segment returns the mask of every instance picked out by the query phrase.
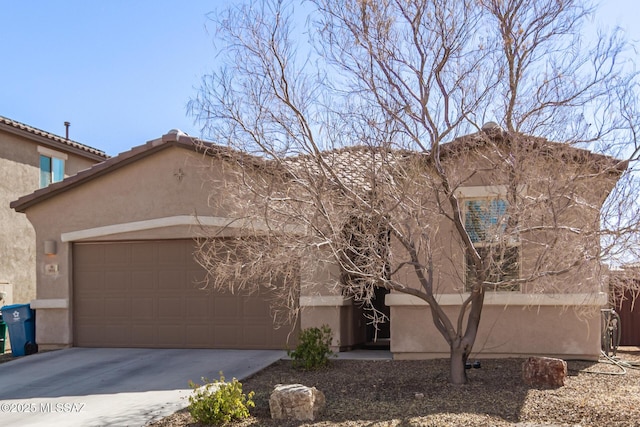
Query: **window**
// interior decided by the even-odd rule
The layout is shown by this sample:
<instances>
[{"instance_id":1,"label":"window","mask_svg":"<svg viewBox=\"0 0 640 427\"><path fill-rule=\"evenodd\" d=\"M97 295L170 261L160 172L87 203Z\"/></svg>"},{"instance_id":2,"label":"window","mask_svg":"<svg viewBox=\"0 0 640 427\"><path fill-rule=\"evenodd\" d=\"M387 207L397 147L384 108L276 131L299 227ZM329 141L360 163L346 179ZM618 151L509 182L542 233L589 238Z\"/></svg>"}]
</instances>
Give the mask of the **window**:
<instances>
[{"instance_id":1,"label":"window","mask_svg":"<svg viewBox=\"0 0 640 427\"><path fill-rule=\"evenodd\" d=\"M509 202L500 198L476 198L464 200L464 215L465 227L475 247L482 259L490 259L487 275L486 282L495 283L517 279L519 275L519 246L513 241L505 236L508 219L507 209ZM468 290L476 277L475 267L470 259L466 259L465 266L466 271L465 278ZM496 285L495 290L500 291L519 291L519 284L507 283Z\"/></svg>"},{"instance_id":2,"label":"window","mask_svg":"<svg viewBox=\"0 0 640 427\"><path fill-rule=\"evenodd\" d=\"M342 271L343 292L348 292L352 288L358 289L368 286L370 282L377 283L380 278L388 279L391 270L389 249L390 243L390 233L387 228L386 219L366 215L362 216L353 216L343 229L343 235L345 239L344 253L347 263L352 263L355 271Z\"/></svg>"},{"instance_id":3,"label":"window","mask_svg":"<svg viewBox=\"0 0 640 427\"><path fill-rule=\"evenodd\" d=\"M62 181L64 178L66 154L57 152L43 147L38 147L38 151L40 154L39 167L40 165L40 188L46 187L52 183Z\"/></svg>"},{"instance_id":4,"label":"window","mask_svg":"<svg viewBox=\"0 0 640 427\"><path fill-rule=\"evenodd\" d=\"M469 200L465 200L464 206L465 212L465 227L473 243L490 243L495 241L499 241L506 228L506 222L507 218L506 214L507 206L507 201L500 199L473 199Z\"/></svg>"}]
</instances>

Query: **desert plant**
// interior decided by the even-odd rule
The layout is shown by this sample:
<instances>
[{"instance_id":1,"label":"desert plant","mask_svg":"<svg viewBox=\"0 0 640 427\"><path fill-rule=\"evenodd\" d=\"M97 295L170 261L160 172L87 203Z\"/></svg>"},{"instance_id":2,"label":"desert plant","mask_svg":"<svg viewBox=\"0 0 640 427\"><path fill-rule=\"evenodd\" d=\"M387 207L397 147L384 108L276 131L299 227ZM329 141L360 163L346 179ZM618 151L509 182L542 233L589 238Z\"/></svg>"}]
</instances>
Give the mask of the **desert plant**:
<instances>
[{"instance_id":1,"label":"desert plant","mask_svg":"<svg viewBox=\"0 0 640 427\"><path fill-rule=\"evenodd\" d=\"M288 355L292 358L294 367L306 370L314 370L328 365L330 357L334 354L330 348L332 340L332 333L331 329L328 325L324 325L320 328L316 327L307 328L300 333L299 342L295 350L288 351Z\"/></svg>"},{"instance_id":2,"label":"desert plant","mask_svg":"<svg viewBox=\"0 0 640 427\"><path fill-rule=\"evenodd\" d=\"M234 377L231 382L226 382L222 372L220 372L220 379L212 382L203 377L204 385L198 385L189 380L189 386L193 389L193 393L188 397L189 405L188 410L195 421L205 424L220 425L231 421L249 417L249 407L256 407L252 399L254 395L253 391L246 394L243 393L242 384Z\"/></svg>"}]
</instances>

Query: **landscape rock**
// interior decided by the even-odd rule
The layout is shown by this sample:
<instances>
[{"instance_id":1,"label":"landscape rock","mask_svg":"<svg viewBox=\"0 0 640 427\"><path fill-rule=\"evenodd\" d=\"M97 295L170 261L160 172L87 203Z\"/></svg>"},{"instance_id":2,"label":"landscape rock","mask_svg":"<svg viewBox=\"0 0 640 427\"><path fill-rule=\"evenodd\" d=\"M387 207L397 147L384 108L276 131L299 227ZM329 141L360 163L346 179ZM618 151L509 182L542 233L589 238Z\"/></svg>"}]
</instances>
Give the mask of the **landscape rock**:
<instances>
[{"instance_id":1,"label":"landscape rock","mask_svg":"<svg viewBox=\"0 0 640 427\"><path fill-rule=\"evenodd\" d=\"M309 387L299 384L278 384L270 395L269 404L272 419L292 419L300 421L308 420L312 421L316 419L320 412L325 407L325 395L314 387Z\"/></svg>"},{"instance_id":2,"label":"landscape rock","mask_svg":"<svg viewBox=\"0 0 640 427\"><path fill-rule=\"evenodd\" d=\"M544 357L530 357L523 365L522 372L524 383L530 386L557 387L564 386L564 382L567 375L567 365L565 361L560 359Z\"/></svg>"}]
</instances>

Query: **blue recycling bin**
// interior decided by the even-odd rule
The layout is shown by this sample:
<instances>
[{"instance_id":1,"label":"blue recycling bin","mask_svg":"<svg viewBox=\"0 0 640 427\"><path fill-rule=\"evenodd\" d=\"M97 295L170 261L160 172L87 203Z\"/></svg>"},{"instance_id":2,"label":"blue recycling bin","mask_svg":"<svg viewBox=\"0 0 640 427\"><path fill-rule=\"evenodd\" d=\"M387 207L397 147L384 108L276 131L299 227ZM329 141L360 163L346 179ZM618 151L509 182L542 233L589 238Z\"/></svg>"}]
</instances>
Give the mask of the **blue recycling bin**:
<instances>
[{"instance_id":1,"label":"blue recycling bin","mask_svg":"<svg viewBox=\"0 0 640 427\"><path fill-rule=\"evenodd\" d=\"M31 309L29 304L15 304L4 306L0 309L3 320L8 330L12 353L14 357L29 355L37 352L37 346L35 340L35 311Z\"/></svg>"},{"instance_id":2,"label":"blue recycling bin","mask_svg":"<svg viewBox=\"0 0 640 427\"><path fill-rule=\"evenodd\" d=\"M4 354L5 350L6 330L6 325L3 321L3 319L0 310L0 354Z\"/></svg>"}]
</instances>

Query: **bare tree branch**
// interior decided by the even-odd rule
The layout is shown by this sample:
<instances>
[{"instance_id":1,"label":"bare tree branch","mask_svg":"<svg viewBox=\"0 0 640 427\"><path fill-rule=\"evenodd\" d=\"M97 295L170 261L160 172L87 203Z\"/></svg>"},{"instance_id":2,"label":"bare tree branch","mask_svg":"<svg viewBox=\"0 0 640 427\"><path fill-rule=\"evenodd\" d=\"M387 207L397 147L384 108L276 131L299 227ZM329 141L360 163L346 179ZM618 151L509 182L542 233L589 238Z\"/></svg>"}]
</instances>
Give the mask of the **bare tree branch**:
<instances>
[{"instance_id":1,"label":"bare tree branch","mask_svg":"<svg viewBox=\"0 0 640 427\"><path fill-rule=\"evenodd\" d=\"M201 240L197 258L209 273L207 286L234 291L267 288L278 296L279 313L298 314L298 296L327 291L350 298L362 305L375 325L387 319L373 303L380 287L419 298L427 303L433 323L451 348L451 382L465 383L464 365L476 340L486 293L495 291L533 293L599 292L605 280L602 262L621 263L639 257L636 161L640 152L638 140L637 75L624 66L626 43L618 32L599 35L595 43L586 40L581 28L594 9L579 1L417 0L313 0L302 5L311 9L307 28L296 31L292 2L266 0L255 5L234 5L212 18L218 29L220 69L203 78L201 90L188 106L211 140L237 150L238 160L225 171L226 200L216 200L232 217L243 218L251 227L233 238L227 230L209 230L209 238ZM462 293L458 314L453 321L438 301L440 294ZM313 281L319 265L336 266L340 272L333 280ZM258 157L263 165L246 168L244 155Z\"/></svg>"}]
</instances>

